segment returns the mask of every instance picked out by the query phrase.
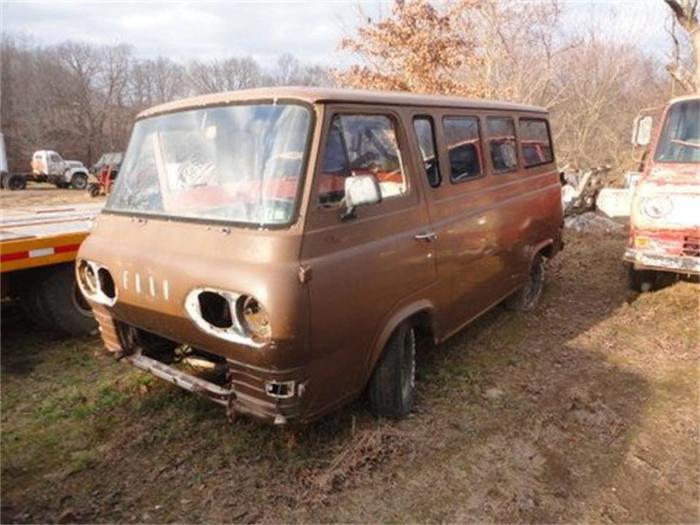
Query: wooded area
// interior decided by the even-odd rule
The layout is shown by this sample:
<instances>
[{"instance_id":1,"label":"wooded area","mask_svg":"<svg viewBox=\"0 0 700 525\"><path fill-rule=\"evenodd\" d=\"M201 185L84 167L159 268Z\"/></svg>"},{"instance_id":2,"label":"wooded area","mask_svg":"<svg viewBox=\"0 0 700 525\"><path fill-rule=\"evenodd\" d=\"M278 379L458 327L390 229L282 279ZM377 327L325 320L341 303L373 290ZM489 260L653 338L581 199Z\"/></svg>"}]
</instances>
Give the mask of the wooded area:
<instances>
[{"instance_id":1,"label":"wooded area","mask_svg":"<svg viewBox=\"0 0 700 525\"><path fill-rule=\"evenodd\" d=\"M105 152L122 151L126 148L134 118L142 110L160 103L193 95L263 86L288 84L305 85L329 85L331 81L330 71L324 67L304 65L289 53L281 55L274 69L268 72L250 57L232 57L224 60L194 61L184 64L165 57L149 60L138 59L131 47L125 44L97 46L79 42L68 42L54 46L42 47L25 38L9 37L2 42L1 115L0 127L5 136L10 170L27 172L32 152L38 149L54 149L67 158L80 160L89 165Z\"/></svg>"},{"instance_id":2,"label":"wooded area","mask_svg":"<svg viewBox=\"0 0 700 525\"><path fill-rule=\"evenodd\" d=\"M267 85L332 85L378 89L392 89L501 99L543 105L551 110L559 164L580 168L609 163L621 169L635 166L628 141L631 122L640 109L662 104L671 95L694 90L693 51L698 39L697 0L667 0L673 51L666 61L631 39L603 36L590 21L572 27L564 21L566 5L556 0L533 3L460 1L438 7L426 1L396 1L387 15L378 20L365 19L354 34L342 40L338 47L354 56L355 64L340 70L304 64L291 55L282 54L273 70L265 69L251 57L181 63L170 58L140 59L130 45L96 46L77 41L44 47L25 37L4 35L1 52L2 65L1 128L5 136L11 170L26 171L31 153L40 147L58 150L66 157L92 163L104 152L125 149L134 116L143 109L162 102L191 95Z\"/></svg>"}]
</instances>

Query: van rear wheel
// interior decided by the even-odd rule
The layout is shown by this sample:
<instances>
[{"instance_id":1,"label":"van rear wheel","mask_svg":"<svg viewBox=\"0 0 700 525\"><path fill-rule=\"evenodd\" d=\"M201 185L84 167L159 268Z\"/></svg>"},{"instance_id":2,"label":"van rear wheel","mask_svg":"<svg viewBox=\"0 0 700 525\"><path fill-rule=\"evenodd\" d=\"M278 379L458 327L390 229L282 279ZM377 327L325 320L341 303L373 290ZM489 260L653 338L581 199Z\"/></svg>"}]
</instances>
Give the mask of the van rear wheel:
<instances>
[{"instance_id":1,"label":"van rear wheel","mask_svg":"<svg viewBox=\"0 0 700 525\"><path fill-rule=\"evenodd\" d=\"M381 355L370 380L368 391L370 406L373 413L378 416L393 419L400 419L409 414L413 407L415 398L415 362L416 336L414 328L407 323L403 323L393 333Z\"/></svg>"},{"instance_id":2,"label":"van rear wheel","mask_svg":"<svg viewBox=\"0 0 700 525\"><path fill-rule=\"evenodd\" d=\"M533 259L531 265L527 281L523 287L507 298L504 304L510 310L522 312L533 310L537 305L542 294L545 278L545 259L539 252Z\"/></svg>"}]
</instances>

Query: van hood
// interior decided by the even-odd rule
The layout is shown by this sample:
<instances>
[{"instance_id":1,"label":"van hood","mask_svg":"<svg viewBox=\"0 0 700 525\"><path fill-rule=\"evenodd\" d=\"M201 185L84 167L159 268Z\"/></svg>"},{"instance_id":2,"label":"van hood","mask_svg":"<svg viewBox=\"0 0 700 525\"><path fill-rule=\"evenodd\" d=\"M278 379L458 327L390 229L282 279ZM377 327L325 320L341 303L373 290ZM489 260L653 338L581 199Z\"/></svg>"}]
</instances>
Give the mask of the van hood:
<instances>
[{"instance_id":1,"label":"van hood","mask_svg":"<svg viewBox=\"0 0 700 525\"><path fill-rule=\"evenodd\" d=\"M108 308L113 318L173 340L200 348L232 359L252 361L264 367L269 353L232 343L202 331L188 314L184 305L188 294L196 288L211 288L253 296L262 304L274 321L271 325L273 346L286 347L298 345L298 323L305 322L306 308L305 296L298 293L298 257L301 239L300 234L294 231L244 229L154 218L143 218L102 212L98 217L92 232L81 246L78 257L101 265L110 272L116 288L116 303Z\"/></svg>"}]
</instances>

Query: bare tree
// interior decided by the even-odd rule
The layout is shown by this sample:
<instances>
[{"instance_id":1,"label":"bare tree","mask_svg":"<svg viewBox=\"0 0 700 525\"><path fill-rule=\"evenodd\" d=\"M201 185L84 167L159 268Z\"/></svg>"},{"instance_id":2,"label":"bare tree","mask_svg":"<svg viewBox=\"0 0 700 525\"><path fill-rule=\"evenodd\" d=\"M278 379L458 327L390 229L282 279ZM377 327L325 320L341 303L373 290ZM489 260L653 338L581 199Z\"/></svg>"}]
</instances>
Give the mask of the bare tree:
<instances>
[{"instance_id":1,"label":"bare tree","mask_svg":"<svg viewBox=\"0 0 700 525\"><path fill-rule=\"evenodd\" d=\"M672 12L674 19L674 25L671 34L674 44L675 53L674 61L666 67L672 77L686 92L693 93L700 91L700 13L698 0L664 0ZM689 68L682 63L680 48L680 43L675 32L675 23L685 30L690 43L690 51L692 56L691 63Z\"/></svg>"},{"instance_id":2,"label":"bare tree","mask_svg":"<svg viewBox=\"0 0 700 525\"><path fill-rule=\"evenodd\" d=\"M459 1L441 9L426 1L408 2L395 1L392 11L385 18L360 25L356 35L343 41L342 47L355 52L359 62L337 75L340 82L354 86L507 99L544 106L551 111L559 162L580 167L612 162L624 169L631 160L628 136L629 125L639 109L661 102L665 97L665 86L654 60L643 53L633 44L602 38L593 27L588 33L577 34L569 29L560 32L562 7L556 0L535 3ZM460 59L453 59L453 53L461 53Z\"/></svg>"},{"instance_id":3,"label":"bare tree","mask_svg":"<svg viewBox=\"0 0 700 525\"><path fill-rule=\"evenodd\" d=\"M199 94L234 90L262 86L265 82L265 77L258 63L250 57L232 58L221 61L214 61L206 63L198 61L192 62L188 68L188 76L190 85L193 92Z\"/></svg>"}]
</instances>

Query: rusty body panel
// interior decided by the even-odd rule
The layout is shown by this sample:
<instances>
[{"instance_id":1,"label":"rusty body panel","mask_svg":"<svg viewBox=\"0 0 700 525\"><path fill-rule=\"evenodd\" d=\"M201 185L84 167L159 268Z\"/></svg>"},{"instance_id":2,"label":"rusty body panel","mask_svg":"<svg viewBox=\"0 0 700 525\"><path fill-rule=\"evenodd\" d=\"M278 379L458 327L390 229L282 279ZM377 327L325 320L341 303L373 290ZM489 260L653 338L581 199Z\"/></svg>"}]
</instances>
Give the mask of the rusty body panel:
<instances>
[{"instance_id":1,"label":"rusty body panel","mask_svg":"<svg viewBox=\"0 0 700 525\"><path fill-rule=\"evenodd\" d=\"M662 117L657 124L641 180L636 186L633 198L628 246L623 258L637 270L653 270L696 275L700 275L700 183L700 164L696 158L691 157L684 161L660 159L659 149L665 127L670 127L669 121L672 110L679 104L697 104L700 96L678 98L670 102L663 112ZM694 149L700 148L697 135L694 142L677 138L673 140ZM646 209L657 202L670 209L659 211L660 217Z\"/></svg>"},{"instance_id":2,"label":"rusty body panel","mask_svg":"<svg viewBox=\"0 0 700 525\"><path fill-rule=\"evenodd\" d=\"M482 175L466 182L451 183L446 170L451 165L440 124L435 126L443 185L431 188L413 129L413 117L428 115L438 124L444 116L500 116L548 119L541 108L493 102L485 103L447 97L293 88L279 88L221 94L170 103L142 113L140 121L196 110L255 102L274 105L289 101L305 105L312 114L304 166L299 176L295 212L285 225L260 226L144 214L107 208L96 220L94 230L79 250L79 271L110 274L109 299L88 293L107 348L142 369L227 406L230 413L245 413L273 423L306 422L358 396L365 387L385 344L398 326L419 314L436 343L441 341L524 284L533 257L540 252L552 257L560 249L562 218L559 181L554 161L525 169L519 154L518 165L508 173L494 173L488 154L483 153ZM336 115L382 116L393 124L405 185L378 203L360 207L347 221L339 216L339 207L320 203L320 195L334 185L322 157L329 147L329 130ZM226 365L226 381L208 383L193 379L175 364L159 361L145 342L144 332L202 352ZM269 320L269 338L257 339L225 334L214 324L235 325L242 297L255 297ZM198 290L199 310L208 308L201 294L212 293L229 297L233 320L216 318L210 325L192 318L192 292ZM295 192L285 186L275 197L292 199ZM130 180L127 172L118 179L116 191ZM387 185L395 184L396 173L381 178Z\"/></svg>"}]
</instances>

